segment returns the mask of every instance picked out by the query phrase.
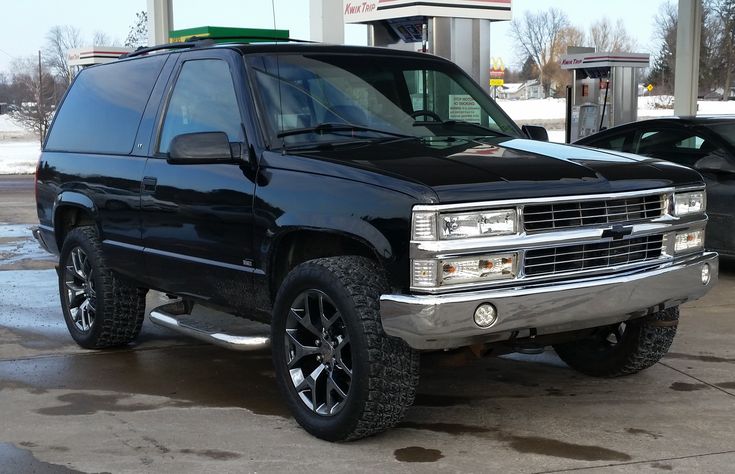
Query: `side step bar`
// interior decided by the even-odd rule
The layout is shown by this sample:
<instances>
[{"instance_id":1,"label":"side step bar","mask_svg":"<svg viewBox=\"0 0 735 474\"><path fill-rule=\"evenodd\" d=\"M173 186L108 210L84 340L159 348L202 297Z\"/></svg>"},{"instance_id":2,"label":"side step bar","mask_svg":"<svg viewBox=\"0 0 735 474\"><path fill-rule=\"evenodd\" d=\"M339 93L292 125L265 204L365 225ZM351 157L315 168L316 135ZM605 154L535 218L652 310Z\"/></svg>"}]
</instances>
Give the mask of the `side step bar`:
<instances>
[{"instance_id":1,"label":"side step bar","mask_svg":"<svg viewBox=\"0 0 735 474\"><path fill-rule=\"evenodd\" d=\"M194 314L182 313L182 304L175 302L154 308L149 315L149 319L155 324L224 348L241 351L254 351L270 347L270 337L267 325L258 323L222 313L197 307Z\"/></svg>"}]
</instances>

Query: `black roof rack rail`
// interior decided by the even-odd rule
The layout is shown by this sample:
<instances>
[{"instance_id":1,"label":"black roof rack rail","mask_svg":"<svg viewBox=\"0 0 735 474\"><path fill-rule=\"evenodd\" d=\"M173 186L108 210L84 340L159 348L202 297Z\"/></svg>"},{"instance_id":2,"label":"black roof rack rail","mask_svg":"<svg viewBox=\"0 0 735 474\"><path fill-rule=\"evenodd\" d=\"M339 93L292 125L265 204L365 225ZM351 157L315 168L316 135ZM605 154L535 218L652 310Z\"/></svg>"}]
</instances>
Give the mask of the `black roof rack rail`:
<instances>
[{"instance_id":1,"label":"black roof rack rail","mask_svg":"<svg viewBox=\"0 0 735 474\"><path fill-rule=\"evenodd\" d=\"M150 47L138 47L135 51L121 55L119 59L134 57L144 55L152 52L169 49L187 49L210 46L218 43L219 40L243 40L244 43L248 40L255 41L276 41L300 43L317 43L312 41L291 38L287 38L272 36L227 36L211 38L204 36L200 37L192 36L185 42L163 44Z\"/></svg>"},{"instance_id":2,"label":"black roof rack rail","mask_svg":"<svg viewBox=\"0 0 735 474\"><path fill-rule=\"evenodd\" d=\"M137 48L135 51L121 55L119 59L134 57L147 54L151 52L168 49L183 49L192 48L196 46L197 42L182 42L178 43L170 43L158 45L150 47L146 47L142 46Z\"/></svg>"},{"instance_id":3,"label":"black roof rack rail","mask_svg":"<svg viewBox=\"0 0 735 474\"><path fill-rule=\"evenodd\" d=\"M247 40L260 41L276 41L300 43L317 43L312 41L286 37L249 35L247 36L226 36L208 37L204 36L200 37L194 36L190 37L187 41L199 41L210 40L216 43L220 40L245 40L242 42L247 42Z\"/></svg>"}]
</instances>

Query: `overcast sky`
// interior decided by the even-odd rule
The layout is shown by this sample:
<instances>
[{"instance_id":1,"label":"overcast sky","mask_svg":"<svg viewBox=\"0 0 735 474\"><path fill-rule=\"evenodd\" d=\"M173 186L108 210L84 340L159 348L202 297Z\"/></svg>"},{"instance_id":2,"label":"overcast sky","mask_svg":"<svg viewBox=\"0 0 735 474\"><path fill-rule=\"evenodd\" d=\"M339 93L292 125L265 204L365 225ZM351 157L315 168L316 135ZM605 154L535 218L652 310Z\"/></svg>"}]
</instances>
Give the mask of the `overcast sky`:
<instances>
[{"instance_id":1,"label":"overcast sky","mask_svg":"<svg viewBox=\"0 0 735 474\"><path fill-rule=\"evenodd\" d=\"M137 12L146 9L146 0L1 0L0 10L3 21L0 30L0 71L8 71L12 58L32 55L43 46L46 33L53 25L72 25L78 27L86 39L91 40L95 31L102 31L112 38L123 42ZM512 6L514 15L554 6L566 12L573 24L581 28L600 17L607 16L614 21L621 17L639 45L640 52L654 52L656 48L652 45L652 21L664 0L618 0L605 2L573 0L513 0ZM269 28L274 26L270 0L174 0L174 29L206 25ZM275 0L277 28L290 29L292 37L309 39L308 0ZM502 57L507 65L513 65L516 51L510 35L509 22L496 22L491 27L491 55ZM358 25L347 25L346 42L352 44L366 44L365 27Z\"/></svg>"}]
</instances>

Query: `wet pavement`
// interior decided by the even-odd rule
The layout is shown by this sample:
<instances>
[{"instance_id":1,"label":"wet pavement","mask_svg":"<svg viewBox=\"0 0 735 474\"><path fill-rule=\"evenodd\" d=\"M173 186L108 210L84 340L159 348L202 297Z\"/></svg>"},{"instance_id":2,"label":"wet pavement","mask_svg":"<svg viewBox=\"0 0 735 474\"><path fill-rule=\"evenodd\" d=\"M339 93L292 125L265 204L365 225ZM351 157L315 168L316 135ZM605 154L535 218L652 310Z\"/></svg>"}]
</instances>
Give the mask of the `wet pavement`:
<instances>
[{"instance_id":1,"label":"wet pavement","mask_svg":"<svg viewBox=\"0 0 735 474\"><path fill-rule=\"evenodd\" d=\"M291 418L277 392L268 351L240 353L209 346L146 323L137 344L115 351L86 351L76 346L66 331L59 308L55 270L4 268L0 261L0 473L113 472L275 472L291 471L418 472L561 472L571 470L598 472L638 471L729 472L735 462L735 317L735 265L726 265L719 284L706 298L683 307L679 334L670 353L661 363L635 376L609 380L591 379L568 369L550 350L540 355L477 359L468 353L431 354L422 358L422 378L416 403L400 426L382 435L351 443L330 444L306 435ZM0 214L0 224L23 224ZM149 294L149 308L158 303L159 294Z\"/></svg>"}]
</instances>

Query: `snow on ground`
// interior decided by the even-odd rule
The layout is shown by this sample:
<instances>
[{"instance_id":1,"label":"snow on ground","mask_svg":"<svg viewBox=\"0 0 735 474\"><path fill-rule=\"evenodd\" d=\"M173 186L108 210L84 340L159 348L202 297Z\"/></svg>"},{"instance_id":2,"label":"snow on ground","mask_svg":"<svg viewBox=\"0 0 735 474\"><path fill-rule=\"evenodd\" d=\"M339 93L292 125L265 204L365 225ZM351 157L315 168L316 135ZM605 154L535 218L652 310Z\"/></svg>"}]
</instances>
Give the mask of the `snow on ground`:
<instances>
[{"instance_id":1,"label":"snow on ground","mask_svg":"<svg viewBox=\"0 0 735 474\"><path fill-rule=\"evenodd\" d=\"M5 174L34 174L40 151L40 146L37 139L26 139L24 140L0 140L0 175Z\"/></svg>"},{"instance_id":2,"label":"snow on ground","mask_svg":"<svg viewBox=\"0 0 735 474\"><path fill-rule=\"evenodd\" d=\"M10 133L17 134L23 134L27 132L20 126L11 120L9 115L5 114L0 115L0 134Z\"/></svg>"},{"instance_id":3,"label":"snow on ground","mask_svg":"<svg viewBox=\"0 0 735 474\"><path fill-rule=\"evenodd\" d=\"M565 99L548 98L548 99L514 100L498 99L498 103L514 121L546 120L565 119ZM673 109L656 108L656 104L673 104L673 98L665 96L647 96L639 97L638 118L642 119L652 117L674 116ZM699 115L721 115L726 114L735 115L735 101L705 101L698 101Z\"/></svg>"},{"instance_id":4,"label":"snow on ground","mask_svg":"<svg viewBox=\"0 0 735 474\"><path fill-rule=\"evenodd\" d=\"M52 261L53 257L41 248L39 244L32 235L31 230L31 226L25 225L16 225L0 224L0 270L17 267L30 262L45 261Z\"/></svg>"}]
</instances>

